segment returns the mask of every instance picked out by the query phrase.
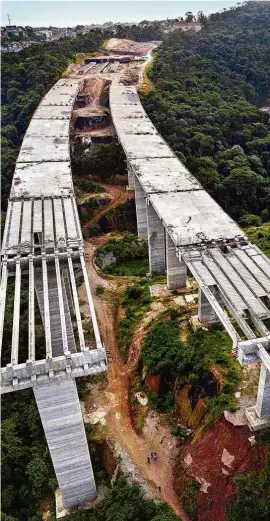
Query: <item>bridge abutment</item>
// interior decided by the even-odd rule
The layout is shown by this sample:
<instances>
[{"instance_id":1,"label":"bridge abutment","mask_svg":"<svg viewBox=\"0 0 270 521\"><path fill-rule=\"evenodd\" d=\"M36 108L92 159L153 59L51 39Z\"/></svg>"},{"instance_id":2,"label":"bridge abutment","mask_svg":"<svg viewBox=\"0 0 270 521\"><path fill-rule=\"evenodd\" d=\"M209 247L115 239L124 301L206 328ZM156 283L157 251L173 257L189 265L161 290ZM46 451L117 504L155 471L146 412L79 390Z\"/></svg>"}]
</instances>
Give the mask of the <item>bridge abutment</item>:
<instances>
[{"instance_id":1,"label":"bridge abutment","mask_svg":"<svg viewBox=\"0 0 270 521\"><path fill-rule=\"evenodd\" d=\"M135 199L136 209L137 225L138 237L143 237L147 236L147 216L146 199L146 195L137 178L135 176Z\"/></svg>"},{"instance_id":2,"label":"bridge abutment","mask_svg":"<svg viewBox=\"0 0 270 521\"><path fill-rule=\"evenodd\" d=\"M186 287L187 277L187 268L185 263L180 261L176 255L176 249L174 244L167 231L166 233L166 258L167 280L167 285L169 289L173 289L184 288Z\"/></svg>"},{"instance_id":3,"label":"bridge abutment","mask_svg":"<svg viewBox=\"0 0 270 521\"><path fill-rule=\"evenodd\" d=\"M90 456L86 437L76 384L74 378L68 378L58 381L52 381L51 383L34 387L34 393L37 405L57 478L62 496L64 508L85 504L92 500L96 497L96 488Z\"/></svg>"},{"instance_id":4,"label":"bridge abutment","mask_svg":"<svg viewBox=\"0 0 270 521\"><path fill-rule=\"evenodd\" d=\"M162 223L154 209L150 203L147 206L147 219L148 237L149 259L150 274L164 274L166 269L165 250L165 232L164 227Z\"/></svg>"}]
</instances>

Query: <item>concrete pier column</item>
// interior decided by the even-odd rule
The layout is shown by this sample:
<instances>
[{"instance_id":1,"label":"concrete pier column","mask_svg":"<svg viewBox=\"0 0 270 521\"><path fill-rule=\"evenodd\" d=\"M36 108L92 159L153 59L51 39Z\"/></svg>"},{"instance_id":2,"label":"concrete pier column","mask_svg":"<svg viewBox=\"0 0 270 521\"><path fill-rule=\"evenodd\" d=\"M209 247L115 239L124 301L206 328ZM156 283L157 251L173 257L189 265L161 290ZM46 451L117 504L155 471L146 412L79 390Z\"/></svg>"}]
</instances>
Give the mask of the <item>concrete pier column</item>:
<instances>
[{"instance_id":1,"label":"concrete pier column","mask_svg":"<svg viewBox=\"0 0 270 521\"><path fill-rule=\"evenodd\" d=\"M147 216L146 199L146 195L144 191L137 178L135 176L135 197L136 209L137 225L138 237L143 237L147 236Z\"/></svg>"},{"instance_id":2,"label":"concrete pier column","mask_svg":"<svg viewBox=\"0 0 270 521\"><path fill-rule=\"evenodd\" d=\"M218 322L219 320L216 314L208 300L200 287L199 290L199 295L198 312L198 316L201 323L211 323Z\"/></svg>"},{"instance_id":3,"label":"concrete pier column","mask_svg":"<svg viewBox=\"0 0 270 521\"><path fill-rule=\"evenodd\" d=\"M182 288L186 287L187 273L187 268L185 263L180 261L176 255L176 251L174 243L166 231L166 259L167 281L167 285L169 289L173 289Z\"/></svg>"},{"instance_id":4,"label":"concrete pier column","mask_svg":"<svg viewBox=\"0 0 270 521\"><path fill-rule=\"evenodd\" d=\"M148 238L149 258L150 274L161 274L165 273L165 268L166 264L165 259L165 233L163 224L150 203L147 206L147 218Z\"/></svg>"},{"instance_id":5,"label":"concrete pier column","mask_svg":"<svg viewBox=\"0 0 270 521\"><path fill-rule=\"evenodd\" d=\"M255 410L259 418L270 417L270 373L262 362L260 372L260 377L258 386L257 399Z\"/></svg>"},{"instance_id":6,"label":"concrete pier column","mask_svg":"<svg viewBox=\"0 0 270 521\"><path fill-rule=\"evenodd\" d=\"M96 497L96 487L90 457L75 380L72 378L66 378L43 385L42 384L33 388L35 397L53 464L63 500L63 504L66 508L84 504L92 500Z\"/></svg>"},{"instance_id":7,"label":"concrete pier column","mask_svg":"<svg viewBox=\"0 0 270 521\"><path fill-rule=\"evenodd\" d=\"M134 174L132 170L129 166L127 166L128 178L128 184L129 188L134 189L135 187L135 181L134 177L135 178Z\"/></svg>"}]
</instances>

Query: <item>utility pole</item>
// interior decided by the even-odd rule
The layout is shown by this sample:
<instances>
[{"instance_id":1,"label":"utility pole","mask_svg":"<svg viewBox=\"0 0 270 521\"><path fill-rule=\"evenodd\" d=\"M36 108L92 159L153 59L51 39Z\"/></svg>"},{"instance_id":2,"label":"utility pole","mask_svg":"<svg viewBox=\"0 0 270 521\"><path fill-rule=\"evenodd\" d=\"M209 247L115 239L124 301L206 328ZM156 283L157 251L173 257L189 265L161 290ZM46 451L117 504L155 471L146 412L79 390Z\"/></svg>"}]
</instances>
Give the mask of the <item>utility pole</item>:
<instances>
[{"instance_id":1,"label":"utility pole","mask_svg":"<svg viewBox=\"0 0 270 521\"><path fill-rule=\"evenodd\" d=\"M11 19L9 14L7 14L8 21L8 25L11 25Z\"/></svg>"}]
</instances>

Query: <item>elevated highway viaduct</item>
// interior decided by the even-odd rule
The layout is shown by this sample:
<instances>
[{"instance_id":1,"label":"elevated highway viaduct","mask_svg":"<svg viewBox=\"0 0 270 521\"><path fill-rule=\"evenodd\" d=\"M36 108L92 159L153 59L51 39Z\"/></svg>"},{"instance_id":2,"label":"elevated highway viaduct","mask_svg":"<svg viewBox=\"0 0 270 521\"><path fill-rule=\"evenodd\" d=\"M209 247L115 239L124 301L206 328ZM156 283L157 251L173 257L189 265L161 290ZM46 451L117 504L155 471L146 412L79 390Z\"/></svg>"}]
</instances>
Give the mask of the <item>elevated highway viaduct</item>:
<instances>
[{"instance_id":1,"label":"elevated highway viaduct","mask_svg":"<svg viewBox=\"0 0 270 521\"><path fill-rule=\"evenodd\" d=\"M43 99L35 112L25 135L17 161L10 194L1 251L2 271L0 290L0 336L2 349L1 388L2 393L32 388L34 393L65 507L70 507L86 503L96 497L96 489L75 381L76 377L99 373L107 369L106 353L101 340L85 263L84 248L72 181L69 146L69 126L73 105L83 80L81 76L59 80ZM263 253L249 242L240 228L214 201L179 160L161 137L147 116L140 102L135 86L124 86L115 75L110 88L110 109L116 132L126 154L129 184L134 187L139 237L147 237L149 246L149 264L151 273L166 273L168 288L185 288L188 269L199 284L199 317L202 323L221 321L232 339L233 351L242 365L257 361L262 362L256 407L246 411L251 428L256 429L269 424L270 412L270 332L270 261ZM76 284L76 275L79 271L84 280L94 335L90 341L85 338ZM26 288L28 300L28 342L25 346L21 339L21 300ZM13 292L13 321L11 342L5 337L7 295ZM37 310L43 322L45 357L36 347Z\"/></svg>"},{"instance_id":2,"label":"elevated highway viaduct","mask_svg":"<svg viewBox=\"0 0 270 521\"><path fill-rule=\"evenodd\" d=\"M96 488L75 380L76 377L94 374L107 370L106 353L101 341L85 264L84 247L74 193L71 171L69 145L69 127L72 108L80 86L79 79L60 79L45 96L35 112L25 135L17 161L9 200L1 252L2 262L0 329L2 353L1 386L2 393L32 388L34 393L61 493L64 507L71 507L89 502L96 497ZM92 340L86 339L81 315L75 277L76 273L80 273L85 285L94 334ZM5 334L5 309L7 290L13 294L13 321L11 346ZM22 294L28 290L28 345L23 345L21 333L21 316ZM36 322L38 307L44 330L45 358L36 347L36 333L39 326ZM77 332L75 337L74 324Z\"/></svg>"},{"instance_id":3,"label":"elevated highway viaduct","mask_svg":"<svg viewBox=\"0 0 270 521\"><path fill-rule=\"evenodd\" d=\"M187 269L193 275L199 285L199 319L204 324L221 321L232 340L232 351L242 365L257 361L261 362L261 369L256 406L246 410L246 415L251 429L258 429L269 425L270 409L270 357L268 351L270 347L270 261L258 248L250 243L242 230L221 208L210 196L180 161L159 134L143 109L135 86L126 86L117 79L111 83L110 94L110 104L112 119L120 142L126 155L129 186L134 188L136 205L138 237L148 237L149 265L151 274L166 274L168 287L172 289L185 288L187 279Z\"/></svg>"}]
</instances>

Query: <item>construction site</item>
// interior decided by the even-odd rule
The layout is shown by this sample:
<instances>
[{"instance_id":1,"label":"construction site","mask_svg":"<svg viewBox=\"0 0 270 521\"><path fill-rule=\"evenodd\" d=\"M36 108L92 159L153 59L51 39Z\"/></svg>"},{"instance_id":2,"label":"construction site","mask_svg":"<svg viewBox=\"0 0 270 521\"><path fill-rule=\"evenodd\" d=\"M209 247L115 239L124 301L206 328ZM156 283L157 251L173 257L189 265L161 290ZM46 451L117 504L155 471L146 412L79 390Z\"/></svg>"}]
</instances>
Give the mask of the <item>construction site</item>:
<instances>
[{"instance_id":1,"label":"construction site","mask_svg":"<svg viewBox=\"0 0 270 521\"><path fill-rule=\"evenodd\" d=\"M226 500L231 492L230 479L240 471L256 467L254 456L248 451L254 433L270 426L270 261L257 247L250 243L244 232L218 205L174 153L158 132L144 110L137 90L157 42L138 43L114 38L107 43L102 55L85 57L82 62L69 67L67 75L56 83L43 99L34 114L23 141L16 165L9 201L2 247L1 313L2 365L1 373L3 393L33 389L59 486L56 496L56 515L63 518L75 506L91 506L98 494L84 424L90 424L109 445L114 455L113 476L125 474L132 483L139 483L148 497L167 502L183 521L189 521L181 500L184 480L194 478L199 485L200 521L215 509L221 521L225 519ZM199 440L197 449L193 452L192 439L201 430L201 401L190 405L190 385L173 390L175 402L179 404L179 423L188 434L181 450L181 464L176 463L180 445L165 417L151 409L149 393L159 391L160 375L151 375L144 366L144 377L138 378L138 368L143 341L158 317L171 313L172 308L180 317L180 339L185 343L189 330L206 334L218 324L230 349L229 358L242 376L235 411L227 411ZM112 213L117 208L126 204L130 214L134 211L138 240L146 243L149 267L143 281L134 277L105 275L97 265L97 252L112 238L123 239L118 227L98 236L87 235L89 228ZM71 153L91 154L92 145L99 144L120 144L125 157L126 171L122 177L116 172L114 182L101 182L89 172L89 180L99 186L99 194L78 190L74 184L77 173L71 171ZM130 333L129 347L125 357L120 355L118 327L127 315L122 297L135 283L149 290L150 299ZM12 339L5 338L5 297L11 290L14 294ZM28 306L28 346L21 343L20 312L22 304ZM76 384L76 377L89 377L89 396L79 402ZM101 201L85 221L80 220L80 206L95 198ZM215 381L217 391L222 380L213 370L208 379ZM37 328L43 339L44 349L36 348ZM156 465L148 462L150 453L158 453ZM91 375L106 374L103 380L91 382ZM210 443L214 446L212 455L205 447ZM200 420L195 422L195 410ZM250 392L246 394L244 381Z\"/></svg>"}]
</instances>

